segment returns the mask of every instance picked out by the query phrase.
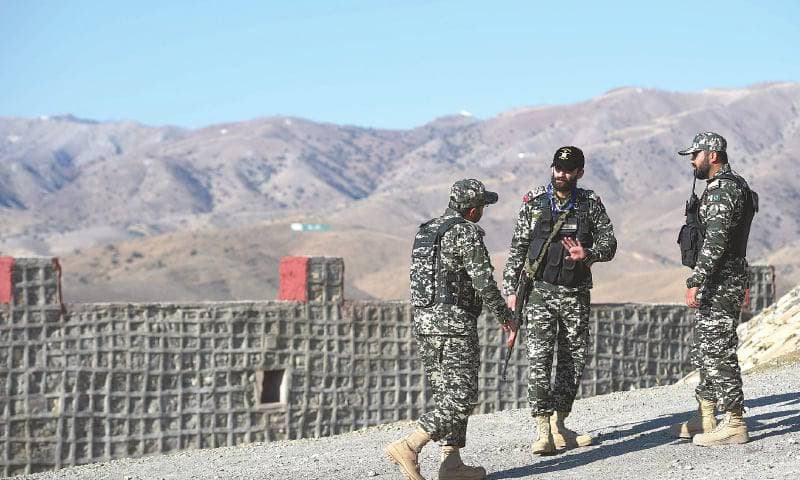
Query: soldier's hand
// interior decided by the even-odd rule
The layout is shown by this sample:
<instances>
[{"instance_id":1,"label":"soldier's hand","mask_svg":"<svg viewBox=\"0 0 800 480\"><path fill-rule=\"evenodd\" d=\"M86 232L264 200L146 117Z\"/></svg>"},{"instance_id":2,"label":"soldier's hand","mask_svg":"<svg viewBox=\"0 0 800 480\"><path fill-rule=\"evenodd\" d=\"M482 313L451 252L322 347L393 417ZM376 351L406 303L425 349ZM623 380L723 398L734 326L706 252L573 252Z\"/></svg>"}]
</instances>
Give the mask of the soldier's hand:
<instances>
[{"instance_id":1,"label":"soldier's hand","mask_svg":"<svg viewBox=\"0 0 800 480\"><path fill-rule=\"evenodd\" d=\"M509 309L513 311L515 310L516 302L517 298L515 294L510 294L506 299L506 303Z\"/></svg>"},{"instance_id":2,"label":"soldier's hand","mask_svg":"<svg viewBox=\"0 0 800 480\"><path fill-rule=\"evenodd\" d=\"M685 295L685 302L688 307L693 308L699 308L699 303L697 297L698 287L694 287L690 288L687 288Z\"/></svg>"},{"instance_id":3,"label":"soldier's hand","mask_svg":"<svg viewBox=\"0 0 800 480\"><path fill-rule=\"evenodd\" d=\"M517 331L513 331L509 336L509 337L506 343L508 348L511 349L514 347L516 341Z\"/></svg>"},{"instance_id":4,"label":"soldier's hand","mask_svg":"<svg viewBox=\"0 0 800 480\"><path fill-rule=\"evenodd\" d=\"M512 319L503 324L502 328L509 336L506 342L508 348L511 349L514 347L518 330L518 326L516 321L512 317Z\"/></svg>"},{"instance_id":5,"label":"soldier's hand","mask_svg":"<svg viewBox=\"0 0 800 480\"><path fill-rule=\"evenodd\" d=\"M518 329L518 327L517 323L514 319L510 319L505 323L502 326L503 331L508 334L515 334Z\"/></svg>"},{"instance_id":6,"label":"soldier's hand","mask_svg":"<svg viewBox=\"0 0 800 480\"><path fill-rule=\"evenodd\" d=\"M565 258L576 262L584 260L587 256L586 251L579 241L576 239L571 237L567 237L562 240L562 244L569 254Z\"/></svg>"}]
</instances>

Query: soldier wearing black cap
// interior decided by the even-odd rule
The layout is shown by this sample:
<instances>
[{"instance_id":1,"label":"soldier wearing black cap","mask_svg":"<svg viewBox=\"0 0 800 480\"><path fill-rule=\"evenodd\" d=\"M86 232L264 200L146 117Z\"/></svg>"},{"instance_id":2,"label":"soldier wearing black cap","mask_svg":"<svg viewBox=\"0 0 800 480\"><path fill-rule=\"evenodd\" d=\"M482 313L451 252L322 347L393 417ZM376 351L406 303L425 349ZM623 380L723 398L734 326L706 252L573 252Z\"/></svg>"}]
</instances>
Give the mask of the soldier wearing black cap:
<instances>
[{"instance_id":1,"label":"soldier wearing black cap","mask_svg":"<svg viewBox=\"0 0 800 480\"><path fill-rule=\"evenodd\" d=\"M418 454L430 440L438 442L442 445L442 461L438 475L439 480L479 480L485 478L485 468L464 465L459 450L465 446L468 418L478 400L478 380L480 354L476 321L484 306L492 313L504 330L510 333L516 331L516 326L494 279L491 261L483 241L484 231L477 225L486 206L497 202L498 194L488 190L476 178L456 181L451 189L448 207L442 215L422 224L416 234L412 253L411 276L411 303L413 307L413 326L419 354L425 369L425 374L432 391L435 408L419 417L416 431L388 445L385 452L399 467L409 480L424 480L419 471Z\"/></svg>"},{"instance_id":2,"label":"soldier wearing black cap","mask_svg":"<svg viewBox=\"0 0 800 480\"><path fill-rule=\"evenodd\" d=\"M577 188L577 182L583 176L585 159L582 150L573 146L563 146L555 152L551 166L551 180L548 185L538 187L525 195L517 220L504 273L503 288L509 308L514 309L516 302L526 302L523 311L530 368L528 390L528 400L537 425L538 437L532 446L533 453L542 455L566 448L590 445L593 438L567 429L563 422L571 410L586 361L589 333L590 290L592 286L591 264L608 261L614 257L617 245L611 222L598 195L591 190ZM521 275L527 275L533 284L527 298L516 298L516 292ZM556 379L551 386L551 375L554 349L557 355Z\"/></svg>"}]
</instances>

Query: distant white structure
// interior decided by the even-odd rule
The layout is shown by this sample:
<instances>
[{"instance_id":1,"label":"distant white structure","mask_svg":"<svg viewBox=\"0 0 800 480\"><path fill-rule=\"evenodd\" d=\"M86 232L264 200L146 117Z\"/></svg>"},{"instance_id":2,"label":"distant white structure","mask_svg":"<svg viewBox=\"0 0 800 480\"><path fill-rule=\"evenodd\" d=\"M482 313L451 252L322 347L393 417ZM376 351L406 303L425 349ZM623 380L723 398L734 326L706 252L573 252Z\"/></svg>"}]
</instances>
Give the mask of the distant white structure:
<instances>
[{"instance_id":1,"label":"distant white structure","mask_svg":"<svg viewBox=\"0 0 800 480\"><path fill-rule=\"evenodd\" d=\"M290 227L292 231L329 231L332 227L328 224L316 223L292 223Z\"/></svg>"},{"instance_id":2,"label":"distant white structure","mask_svg":"<svg viewBox=\"0 0 800 480\"><path fill-rule=\"evenodd\" d=\"M473 115L472 113L466 110L462 110L458 113L462 116L467 117L472 117Z\"/></svg>"}]
</instances>

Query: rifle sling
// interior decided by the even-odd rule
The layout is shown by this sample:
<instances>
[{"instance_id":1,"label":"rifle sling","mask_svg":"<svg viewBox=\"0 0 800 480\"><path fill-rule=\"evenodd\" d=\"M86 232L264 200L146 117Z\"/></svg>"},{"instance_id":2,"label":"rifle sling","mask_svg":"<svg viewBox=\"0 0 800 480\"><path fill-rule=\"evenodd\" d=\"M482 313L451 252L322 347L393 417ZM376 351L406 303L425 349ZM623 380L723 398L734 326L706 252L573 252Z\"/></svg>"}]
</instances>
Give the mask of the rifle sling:
<instances>
[{"instance_id":1,"label":"rifle sling","mask_svg":"<svg viewBox=\"0 0 800 480\"><path fill-rule=\"evenodd\" d=\"M531 280L535 279L536 273L550 245L555 237L558 233L565 222L568 215L571 210L563 211L553 226L552 230L542 248L538 254L536 259L532 265L530 264L528 255L525 260L524 268Z\"/></svg>"}]
</instances>

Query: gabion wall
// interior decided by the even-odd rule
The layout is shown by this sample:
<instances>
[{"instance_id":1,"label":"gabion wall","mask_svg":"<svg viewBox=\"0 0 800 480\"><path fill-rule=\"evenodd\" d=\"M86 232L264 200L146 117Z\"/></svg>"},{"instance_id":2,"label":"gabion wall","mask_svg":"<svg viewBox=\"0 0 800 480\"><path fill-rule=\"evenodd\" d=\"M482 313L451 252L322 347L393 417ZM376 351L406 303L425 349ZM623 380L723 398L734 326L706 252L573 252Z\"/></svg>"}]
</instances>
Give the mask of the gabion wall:
<instances>
[{"instance_id":1,"label":"gabion wall","mask_svg":"<svg viewBox=\"0 0 800 480\"><path fill-rule=\"evenodd\" d=\"M407 302L343 301L343 264L341 259L318 257L309 262L309 302L223 302L168 304L92 304L68 305L64 314L59 298L58 265L49 259L17 259L13 271L13 302L0 307L0 475L14 475L112 459L262 441L325 436L392 421L417 418L432 402L416 352L411 329L411 311ZM591 356L580 391L583 396L670 383L689 372L688 350L691 339L691 312L680 305L593 305ZM481 339L480 412L526 407L527 363L522 339L512 356L507 382L499 381L505 349L500 329L491 317L478 320Z\"/></svg>"}]
</instances>

